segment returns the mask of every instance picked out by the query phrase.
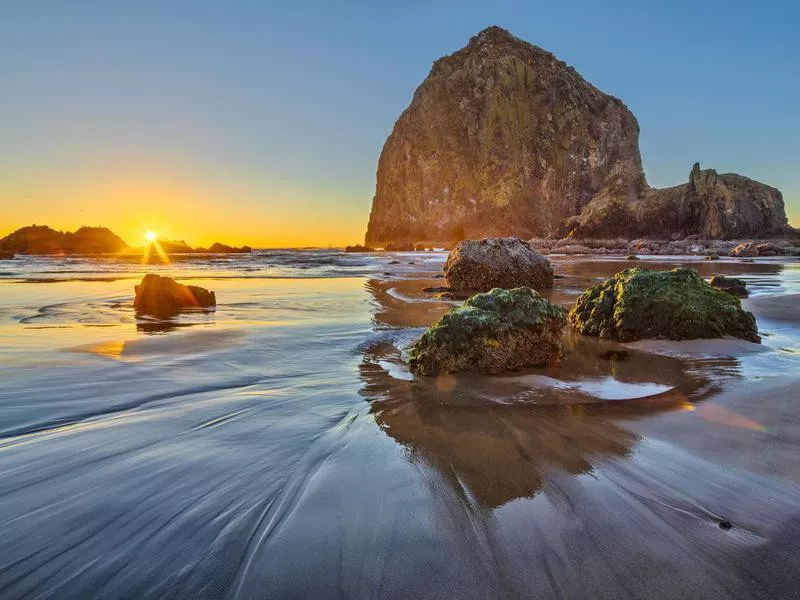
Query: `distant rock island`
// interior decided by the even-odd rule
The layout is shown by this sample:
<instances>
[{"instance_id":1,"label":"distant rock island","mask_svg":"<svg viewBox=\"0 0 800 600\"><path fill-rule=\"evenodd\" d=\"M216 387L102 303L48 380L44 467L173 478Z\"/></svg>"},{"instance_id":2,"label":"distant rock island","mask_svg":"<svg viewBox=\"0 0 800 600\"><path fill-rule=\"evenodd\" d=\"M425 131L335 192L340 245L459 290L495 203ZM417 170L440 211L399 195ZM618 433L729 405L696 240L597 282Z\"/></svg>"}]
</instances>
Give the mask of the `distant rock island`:
<instances>
[{"instance_id":1,"label":"distant rock island","mask_svg":"<svg viewBox=\"0 0 800 600\"><path fill-rule=\"evenodd\" d=\"M0 240L0 250L22 254L95 254L118 253L128 249L127 244L120 238L108 229L104 227L82 227L74 232L62 232L46 226L32 225L19 229Z\"/></svg>"},{"instance_id":2,"label":"distant rock island","mask_svg":"<svg viewBox=\"0 0 800 600\"><path fill-rule=\"evenodd\" d=\"M88 255L141 253L144 249L129 247L121 238L105 227L82 227L74 232L64 232L41 225L32 225L18 229L0 240L0 256L11 258L15 254L47 255L60 254L84 254ZM159 240L158 244L166 254L192 253L212 253L217 254L240 253L248 253L253 250L248 246L234 247L217 242L208 248L193 248L182 241Z\"/></svg>"},{"instance_id":3,"label":"distant rock island","mask_svg":"<svg viewBox=\"0 0 800 600\"><path fill-rule=\"evenodd\" d=\"M645 180L638 142L638 121L622 101L601 92L553 54L517 38L499 27L489 27L472 38L464 49L437 60L394 127L383 148L378 165L376 189L365 240L367 246L384 246L397 241L449 242L486 236L553 237L650 237L668 239L696 235L719 239L783 234L790 232L781 193L776 189L736 174L722 174L694 165L688 183L667 189L652 189Z\"/></svg>"}]
</instances>

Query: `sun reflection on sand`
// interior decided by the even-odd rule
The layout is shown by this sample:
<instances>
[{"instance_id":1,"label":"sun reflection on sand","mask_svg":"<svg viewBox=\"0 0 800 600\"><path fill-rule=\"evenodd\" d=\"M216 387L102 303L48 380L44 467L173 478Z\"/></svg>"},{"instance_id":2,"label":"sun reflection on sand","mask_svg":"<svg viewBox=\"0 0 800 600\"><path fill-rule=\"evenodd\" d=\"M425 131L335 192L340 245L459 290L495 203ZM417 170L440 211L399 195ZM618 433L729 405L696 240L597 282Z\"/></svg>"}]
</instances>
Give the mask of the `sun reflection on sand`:
<instances>
[{"instance_id":1,"label":"sun reflection on sand","mask_svg":"<svg viewBox=\"0 0 800 600\"><path fill-rule=\"evenodd\" d=\"M147 234L147 236L149 243L145 248L142 259L142 264L150 264L151 260L151 256L154 249L163 264L170 265L170 260L168 254L163 249L152 231ZM149 237L153 235L152 239Z\"/></svg>"}]
</instances>

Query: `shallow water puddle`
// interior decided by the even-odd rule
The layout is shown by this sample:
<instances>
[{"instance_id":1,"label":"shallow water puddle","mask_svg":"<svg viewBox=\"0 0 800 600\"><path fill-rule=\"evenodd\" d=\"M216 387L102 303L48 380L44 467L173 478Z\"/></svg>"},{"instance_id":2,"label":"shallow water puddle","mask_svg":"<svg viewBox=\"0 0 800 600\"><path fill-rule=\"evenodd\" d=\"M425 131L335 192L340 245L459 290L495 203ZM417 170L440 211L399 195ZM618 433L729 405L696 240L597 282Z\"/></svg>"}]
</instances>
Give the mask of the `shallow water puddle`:
<instances>
[{"instance_id":1,"label":"shallow water puddle","mask_svg":"<svg viewBox=\"0 0 800 600\"><path fill-rule=\"evenodd\" d=\"M634 383L621 381L609 376L593 380L587 380L570 383L572 386L601 400L618 400L642 398L657 395L674 388L672 386L653 383Z\"/></svg>"},{"instance_id":2,"label":"shallow water puddle","mask_svg":"<svg viewBox=\"0 0 800 600\"><path fill-rule=\"evenodd\" d=\"M117 360L123 360L136 361L148 356L168 354L182 354L203 353L230 347L240 342L247 335L246 331L238 329L228 329L186 333L180 335L139 337L135 338L107 341L69 348L68 351L93 354Z\"/></svg>"}]
</instances>

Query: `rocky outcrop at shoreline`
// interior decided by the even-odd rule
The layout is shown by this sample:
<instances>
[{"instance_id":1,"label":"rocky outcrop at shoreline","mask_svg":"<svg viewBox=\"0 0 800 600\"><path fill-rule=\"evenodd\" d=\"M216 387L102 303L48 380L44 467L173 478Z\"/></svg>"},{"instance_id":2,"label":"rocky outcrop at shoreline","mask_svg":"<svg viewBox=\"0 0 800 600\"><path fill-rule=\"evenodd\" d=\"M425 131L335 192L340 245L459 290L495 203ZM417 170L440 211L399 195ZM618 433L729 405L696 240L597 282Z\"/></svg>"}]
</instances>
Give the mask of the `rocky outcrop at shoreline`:
<instances>
[{"instance_id":1,"label":"rocky outcrop at shoreline","mask_svg":"<svg viewBox=\"0 0 800 600\"><path fill-rule=\"evenodd\" d=\"M368 246L384 246L397 241L437 245L469 238L515 236L526 238L535 236L585 238L616 237L685 237L693 235L715 239L792 235L779 190L737 174L721 174L694 164L687 183L666 189L651 188L645 180L638 143L639 127L636 118L621 101L600 91L549 52L521 40L499 27L489 27L471 39L466 47L436 61L407 108L398 119L380 154L375 195L365 238Z\"/></svg>"},{"instance_id":2,"label":"rocky outcrop at shoreline","mask_svg":"<svg viewBox=\"0 0 800 600\"><path fill-rule=\"evenodd\" d=\"M713 169L702 170L696 162L689 175L689 183L665 189L652 188L635 202L613 203L602 197L593 199L578 215L567 220L562 233L576 237L599 237L612 235L641 236L660 236L668 233L682 238L693 234L710 239L725 239L758 235L790 233L782 195L777 189L737 174L719 174Z\"/></svg>"},{"instance_id":3,"label":"rocky outcrop at shoreline","mask_svg":"<svg viewBox=\"0 0 800 600\"><path fill-rule=\"evenodd\" d=\"M764 256L800 256L800 239L779 239L755 241L706 239L697 235L677 240L660 240L640 238L631 240L623 238L600 238L578 239L573 237L563 238L535 238L528 241L531 247L543 254L588 255L644 255L707 256L755 257Z\"/></svg>"}]
</instances>

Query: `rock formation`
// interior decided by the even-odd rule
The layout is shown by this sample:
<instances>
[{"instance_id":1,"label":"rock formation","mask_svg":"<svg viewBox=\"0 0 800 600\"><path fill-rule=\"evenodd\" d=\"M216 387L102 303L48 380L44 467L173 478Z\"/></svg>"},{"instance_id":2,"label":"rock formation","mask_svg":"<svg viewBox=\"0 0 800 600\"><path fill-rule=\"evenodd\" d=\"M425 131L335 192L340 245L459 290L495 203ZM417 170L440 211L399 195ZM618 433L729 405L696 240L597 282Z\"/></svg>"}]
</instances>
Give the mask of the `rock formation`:
<instances>
[{"instance_id":1,"label":"rock formation","mask_svg":"<svg viewBox=\"0 0 800 600\"><path fill-rule=\"evenodd\" d=\"M561 333L567 323L565 310L541 297L533 290L524 287L505 290L497 288L489 292L472 296L463 305L447 313L416 342L409 354L409 365L413 373L424 375L436 375L443 372L475 371L496 373L528 366L544 365L558 360L561 355Z\"/></svg>"},{"instance_id":2,"label":"rock formation","mask_svg":"<svg viewBox=\"0 0 800 600\"><path fill-rule=\"evenodd\" d=\"M234 247L218 242L216 242L207 249L199 248L195 249L195 252L202 253L227 254L242 254L251 253L252 249L250 246Z\"/></svg>"},{"instance_id":3,"label":"rock formation","mask_svg":"<svg viewBox=\"0 0 800 600\"><path fill-rule=\"evenodd\" d=\"M777 189L736 174L719 174L713 169L701 170L699 164L695 163L689 175L688 183L665 189L651 189L640 199L631 203L610 203L601 198L594 198L580 214L566 221L564 233L580 237L606 237L620 235L662 238L666 236L682 237L697 235L707 239L724 239L761 236L769 234L779 235L790 232L781 193Z\"/></svg>"},{"instance_id":4,"label":"rock formation","mask_svg":"<svg viewBox=\"0 0 800 600\"><path fill-rule=\"evenodd\" d=\"M612 278L582 294L569 312L569 320L581 334L627 342L650 338L683 339L716 338L728 335L760 343L754 316L742 309L739 299L732 295L716 289L700 277L694 269L678 268L668 271L654 271L633 267L618 273Z\"/></svg>"},{"instance_id":5,"label":"rock formation","mask_svg":"<svg viewBox=\"0 0 800 600\"><path fill-rule=\"evenodd\" d=\"M553 235L581 237L652 236L661 239L697 234L711 238L754 237L770 232L780 235L789 229L780 191L741 176L693 167L688 183L667 189L650 189L645 180L638 145L639 128L635 117L620 100L603 93L547 51L520 40L501 28L489 27L471 39L465 48L436 61L385 143L378 164L376 189L366 236L366 244L382 246L400 240L441 242L489 236L541 237Z\"/></svg>"},{"instance_id":6,"label":"rock formation","mask_svg":"<svg viewBox=\"0 0 800 600\"><path fill-rule=\"evenodd\" d=\"M208 308L216 305L215 293L198 286L185 286L168 277L161 276L154 274L147 274L139 285L135 286L135 292L134 307L138 313L145 314L159 318L166 319L177 315L181 310L196 308Z\"/></svg>"},{"instance_id":7,"label":"rock formation","mask_svg":"<svg viewBox=\"0 0 800 600\"><path fill-rule=\"evenodd\" d=\"M375 250L374 248L362 245L357 244L355 245L349 245L345 247L344 251L347 253L363 253L374 252Z\"/></svg>"},{"instance_id":8,"label":"rock formation","mask_svg":"<svg viewBox=\"0 0 800 600\"><path fill-rule=\"evenodd\" d=\"M0 250L24 254L101 254L121 252L127 248L125 242L108 229L103 227L82 227L74 232L65 232L54 230L47 226L32 225L19 229L0 240Z\"/></svg>"},{"instance_id":9,"label":"rock formation","mask_svg":"<svg viewBox=\"0 0 800 600\"><path fill-rule=\"evenodd\" d=\"M539 289L553 287L553 267L547 259L530 248L527 242L515 238L499 239L464 240L449 255L444 267L446 282L451 290L488 291L495 287L508 289L518 287L528 287Z\"/></svg>"},{"instance_id":10,"label":"rock formation","mask_svg":"<svg viewBox=\"0 0 800 600\"><path fill-rule=\"evenodd\" d=\"M556 231L564 219L578 213L595 195L633 201L647 189L638 148L639 127L634 116L620 100L604 94L547 51L517 39L501 28L490 27L471 39L467 47L436 61L384 146L378 165L377 186L366 237L367 244L381 245L394 240L456 240L487 235L531 237Z\"/></svg>"},{"instance_id":11,"label":"rock formation","mask_svg":"<svg viewBox=\"0 0 800 600\"><path fill-rule=\"evenodd\" d=\"M711 286L715 288L740 298L747 298L749 294L744 280L737 278L722 275L718 275L711 278L709 282Z\"/></svg>"}]
</instances>

